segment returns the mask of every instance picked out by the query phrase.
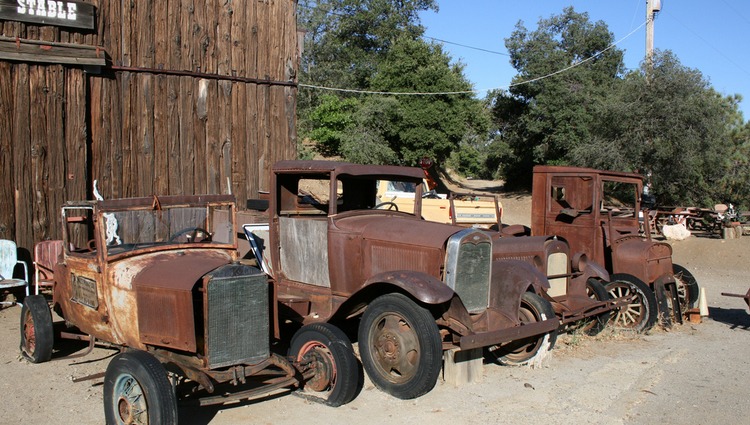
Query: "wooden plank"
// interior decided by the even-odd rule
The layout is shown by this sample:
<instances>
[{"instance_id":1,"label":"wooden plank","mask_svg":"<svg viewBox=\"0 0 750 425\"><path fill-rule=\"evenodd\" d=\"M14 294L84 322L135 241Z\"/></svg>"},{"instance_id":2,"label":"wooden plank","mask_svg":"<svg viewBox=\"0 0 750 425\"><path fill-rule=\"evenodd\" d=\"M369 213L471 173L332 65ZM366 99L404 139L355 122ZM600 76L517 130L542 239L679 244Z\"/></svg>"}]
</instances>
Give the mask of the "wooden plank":
<instances>
[{"instance_id":1,"label":"wooden plank","mask_svg":"<svg viewBox=\"0 0 750 425\"><path fill-rule=\"evenodd\" d=\"M204 50L202 71L213 74L217 72L217 64L216 47L218 39L218 27L217 4L220 2L212 2L209 0L204 0L204 8L205 12L204 17L205 21L204 28L204 34L200 41L201 45Z\"/></svg>"},{"instance_id":2,"label":"wooden plank","mask_svg":"<svg viewBox=\"0 0 750 425\"><path fill-rule=\"evenodd\" d=\"M217 113L214 120L218 122L218 127L219 153L220 158L219 169L219 185L217 193L229 193L232 189L232 159L233 151L232 124L235 118L232 106L232 94L235 84L229 81L219 81L218 86Z\"/></svg>"},{"instance_id":3,"label":"wooden plank","mask_svg":"<svg viewBox=\"0 0 750 425\"><path fill-rule=\"evenodd\" d=\"M168 0L167 17L167 33L168 41L167 45L168 53L168 58L165 68L176 70L181 70L186 69L181 66L182 54L182 15L188 12L182 10L182 0Z\"/></svg>"},{"instance_id":4,"label":"wooden plank","mask_svg":"<svg viewBox=\"0 0 750 425\"><path fill-rule=\"evenodd\" d=\"M180 16L181 49L180 66L179 70L194 71L199 65L196 57L196 50L197 44L194 40L193 36L193 25L195 21L195 7L194 0L180 0L181 8L182 12Z\"/></svg>"},{"instance_id":5,"label":"wooden plank","mask_svg":"<svg viewBox=\"0 0 750 425\"><path fill-rule=\"evenodd\" d=\"M230 31L231 43L231 73L234 75L246 76L245 61L245 57L248 46L246 38L247 19L246 14L249 6L248 2L241 1L232 3L231 27ZM239 111L239 109L234 110Z\"/></svg>"},{"instance_id":6,"label":"wooden plank","mask_svg":"<svg viewBox=\"0 0 750 425\"><path fill-rule=\"evenodd\" d=\"M124 115L123 110L122 73L116 73L116 80L106 79L105 84L107 88L103 94L102 105L106 105L109 121L108 135L111 141L110 150L110 167L111 194L112 198L120 198L124 197L123 184L123 164L124 160L123 149L123 124Z\"/></svg>"},{"instance_id":7,"label":"wooden plank","mask_svg":"<svg viewBox=\"0 0 750 425\"><path fill-rule=\"evenodd\" d=\"M134 116L138 123L138 132L136 137L133 141L134 145L134 158L131 159L136 166L132 168L137 177L137 182L134 186L135 191L134 196L147 196L155 194L154 181L156 177L155 168L154 131L154 76L147 74L139 74L137 87L138 89L138 108L135 112Z\"/></svg>"},{"instance_id":8,"label":"wooden plank","mask_svg":"<svg viewBox=\"0 0 750 425\"><path fill-rule=\"evenodd\" d=\"M13 82L15 95L15 107L13 113L13 164L14 174L13 178L14 202L15 228L13 232L13 238L18 246L29 248L33 243L30 230L32 222L31 213L31 183L29 177L30 160L31 132L29 117L31 116L31 91L37 89L39 85L32 73L30 65L20 63L15 70ZM34 87L30 86L33 81Z\"/></svg>"},{"instance_id":9,"label":"wooden plank","mask_svg":"<svg viewBox=\"0 0 750 425\"><path fill-rule=\"evenodd\" d=\"M168 126L166 113L168 108L167 95L167 79L174 79L177 77L168 77L164 75L159 75L148 78L154 80L153 109L153 156L154 160L153 169L153 193L159 195L169 194L169 183L168 170L170 165L168 148L169 144L168 137Z\"/></svg>"},{"instance_id":10,"label":"wooden plank","mask_svg":"<svg viewBox=\"0 0 750 425\"><path fill-rule=\"evenodd\" d=\"M134 66L136 63L134 59L134 51L135 47L133 41L133 37L135 25L135 2L127 1L123 1L120 8L121 12L121 34L120 45L122 50L120 56L113 62L117 65L119 64L125 66Z\"/></svg>"},{"instance_id":11,"label":"wooden plank","mask_svg":"<svg viewBox=\"0 0 750 425\"><path fill-rule=\"evenodd\" d=\"M238 205L242 206L246 205L246 200L251 196L248 196L247 187L248 182L247 175L251 172L247 167L247 122L246 117L247 103L246 99L247 93L247 84L236 83L232 92L232 99L233 117L231 129L232 145L232 164L231 168L232 192L235 195ZM255 193L253 197L257 197L257 193Z\"/></svg>"},{"instance_id":12,"label":"wooden plank","mask_svg":"<svg viewBox=\"0 0 750 425\"><path fill-rule=\"evenodd\" d=\"M444 352L444 378L447 383L454 386L459 386L471 383L478 383L482 381L483 369L483 361L482 348L466 350L451 349Z\"/></svg>"},{"instance_id":13,"label":"wooden plank","mask_svg":"<svg viewBox=\"0 0 750 425\"><path fill-rule=\"evenodd\" d=\"M120 197L125 197L134 196L133 185L133 177L131 174L131 164L133 152L132 145L134 139L135 129L137 122L133 116L133 111L137 110L137 96L134 88L136 79L135 74L127 72L120 73L120 90L122 98L122 108L121 112L122 120L122 134L121 138L122 142L122 163L120 179Z\"/></svg>"},{"instance_id":14,"label":"wooden plank","mask_svg":"<svg viewBox=\"0 0 750 425\"><path fill-rule=\"evenodd\" d=\"M181 151L180 122L181 113L180 108L180 77L169 77L167 81L167 106L166 123L167 132L166 136L169 155L168 160L168 168L166 171L168 178L169 193L176 195L185 194L184 181L185 179L181 171L182 163Z\"/></svg>"},{"instance_id":15,"label":"wooden plank","mask_svg":"<svg viewBox=\"0 0 750 425\"><path fill-rule=\"evenodd\" d=\"M87 199L88 188L87 171L88 155L86 129L86 110L87 104L85 78L83 71L79 69L66 69L66 92L65 113L66 117L65 134L65 176L65 200L80 200Z\"/></svg>"},{"instance_id":16,"label":"wooden plank","mask_svg":"<svg viewBox=\"0 0 750 425\"><path fill-rule=\"evenodd\" d=\"M217 12L218 16L215 54L217 61L216 73L223 75L230 75L232 70L232 41L233 43L232 33L233 15L236 11L234 10L236 3L228 1L217 2Z\"/></svg>"},{"instance_id":17,"label":"wooden plank","mask_svg":"<svg viewBox=\"0 0 750 425\"><path fill-rule=\"evenodd\" d=\"M106 65L105 52L73 45L64 46L60 44L54 45L47 43L33 43L24 41L22 42L0 40L0 60L9 60L27 62L58 63L78 65L85 65L102 66Z\"/></svg>"},{"instance_id":18,"label":"wooden plank","mask_svg":"<svg viewBox=\"0 0 750 425\"><path fill-rule=\"evenodd\" d=\"M195 67L190 69L192 71L197 71L199 68L201 72L207 72L207 68L209 62L206 57L206 51L208 47L208 39L206 14L207 12L205 6L200 2L196 2L193 15L193 20L190 33L191 35L190 40L195 57L193 63Z\"/></svg>"},{"instance_id":19,"label":"wooden plank","mask_svg":"<svg viewBox=\"0 0 750 425\"><path fill-rule=\"evenodd\" d=\"M205 179L205 193L220 193L221 183L221 141L219 133L219 121L228 118L218 110L221 106L218 100L219 92L219 83L213 79L208 82L208 95L206 98L206 142L202 152L196 151L196 157L200 160L203 156L203 163L195 164L199 168L203 168Z\"/></svg>"},{"instance_id":20,"label":"wooden plank","mask_svg":"<svg viewBox=\"0 0 750 425\"><path fill-rule=\"evenodd\" d=\"M271 104L270 87L267 85L258 86L258 116L257 121L259 137L258 142L258 157L257 170L259 174L259 179L258 183L261 190L270 190L269 171L274 159L270 155L270 146Z\"/></svg>"},{"instance_id":21,"label":"wooden plank","mask_svg":"<svg viewBox=\"0 0 750 425\"><path fill-rule=\"evenodd\" d=\"M148 68L154 68L155 37L154 30L154 4L159 2L153 2L150 0L137 0L137 4L136 8L137 12L136 26L137 30L136 35L137 42L136 55L136 66Z\"/></svg>"},{"instance_id":22,"label":"wooden plank","mask_svg":"<svg viewBox=\"0 0 750 425\"><path fill-rule=\"evenodd\" d=\"M0 238L15 240L15 231L14 185L14 160L13 144L15 130L13 124L15 101L14 84L0 84L0 178L3 183L0 187L0 207ZM15 65L7 62L0 62L0 81L7 82L13 81Z\"/></svg>"},{"instance_id":23,"label":"wooden plank","mask_svg":"<svg viewBox=\"0 0 750 425\"><path fill-rule=\"evenodd\" d=\"M169 5L167 0L152 2L152 19L151 23L153 26L152 40L154 48L154 67L170 69L169 65L170 43L169 25L167 20L168 16L167 6Z\"/></svg>"},{"instance_id":24,"label":"wooden plank","mask_svg":"<svg viewBox=\"0 0 750 425\"><path fill-rule=\"evenodd\" d=\"M258 84L247 84L246 107L247 136L246 141L246 155L247 163L246 167L247 179L247 191L250 196L257 194L260 189L259 183L260 175L258 156L260 156L258 139L259 141L258 110ZM270 188L262 188L267 190Z\"/></svg>"},{"instance_id":25,"label":"wooden plank","mask_svg":"<svg viewBox=\"0 0 750 425\"><path fill-rule=\"evenodd\" d=\"M190 77L179 77L180 81L179 110L180 161L180 173L182 177L183 189L183 194L196 194L194 180L194 139L195 130L194 123L194 103L193 89L194 79Z\"/></svg>"},{"instance_id":26,"label":"wooden plank","mask_svg":"<svg viewBox=\"0 0 750 425\"><path fill-rule=\"evenodd\" d=\"M268 2L256 2L256 11L258 32L257 59L257 78L267 79L269 77L270 69L269 70L270 56L272 53L269 48L270 44L271 23L270 19L270 7Z\"/></svg>"},{"instance_id":27,"label":"wooden plank","mask_svg":"<svg viewBox=\"0 0 750 425\"><path fill-rule=\"evenodd\" d=\"M246 4L246 20L247 24L246 35L246 43L247 43L245 51L246 55L246 64L243 76L251 78L259 78L257 60L259 49L258 28L259 24L257 14L257 2L252 1L247 3Z\"/></svg>"}]
</instances>

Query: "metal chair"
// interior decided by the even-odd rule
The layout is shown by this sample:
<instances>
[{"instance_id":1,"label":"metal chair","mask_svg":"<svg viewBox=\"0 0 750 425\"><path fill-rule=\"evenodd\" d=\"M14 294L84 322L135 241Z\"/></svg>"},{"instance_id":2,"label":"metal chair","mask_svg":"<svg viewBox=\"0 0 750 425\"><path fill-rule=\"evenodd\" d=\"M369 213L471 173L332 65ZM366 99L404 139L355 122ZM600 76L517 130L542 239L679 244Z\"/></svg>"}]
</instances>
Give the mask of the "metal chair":
<instances>
[{"instance_id":1,"label":"metal chair","mask_svg":"<svg viewBox=\"0 0 750 425\"><path fill-rule=\"evenodd\" d=\"M29 296L29 285L28 266L26 262L17 260L17 247L14 241L0 239L0 291L7 292L13 289L23 287L25 288L25 294ZM24 280L14 278L14 270L17 264L22 264L24 272ZM22 303L12 302L1 301L0 305L7 305L20 304Z\"/></svg>"},{"instance_id":2,"label":"metal chair","mask_svg":"<svg viewBox=\"0 0 750 425\"><path fill-rule=\"evenodd\" d=\"M54 283L54 269L63 251L63 240L46 240L36 244L34 249L35 287L35 294L39 294L40 287L52 287Z\"/></svg>"}]
</instances>

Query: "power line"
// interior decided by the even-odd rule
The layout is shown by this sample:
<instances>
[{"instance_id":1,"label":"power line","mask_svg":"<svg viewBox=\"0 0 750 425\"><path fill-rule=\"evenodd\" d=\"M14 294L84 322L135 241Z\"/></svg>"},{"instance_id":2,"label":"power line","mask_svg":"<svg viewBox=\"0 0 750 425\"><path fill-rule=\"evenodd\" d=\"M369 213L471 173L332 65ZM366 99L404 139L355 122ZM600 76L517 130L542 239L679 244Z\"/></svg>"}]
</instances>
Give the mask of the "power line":
<instances>
[{"instance_id":1,"label":"power line","mask_svg":"<svg viewBox=\"0 0 750 425\"><path fill-rule=\"evenodd\" d=\"M667 15L685 28L698 38L733 65L746 74L750 76L750 72L749 72L736 62L730 57L725 54L710 43L699 34L683 23L672 14L668 13Z\"/></svg>"},{"instance_id":2,"label":"power line","mask_svg":"<svg viewBox=\"0 0 750 425\"><path fill-rule=\"evenodd\" d=\"M298 83L298 87L331 91L362 94L369 94L403 96L451 95L464 94L477 94L491 90L507 89L525 84L535 82L552 77L582 65L596 58L614 47L634 34L644 26L648 21L644 22L624 37L611 44L602 50L594 54L589 57L564 68L546 75L513 84L482 90L453 91L447 92L391 92L336 88Z\"/></svg>"},{"instance_id":3,"label":"power line","mask_svg":"<svg viewBox=\"0 0 750 425\"><path fill-rule=\"evenodd\" d=\"M488 53L510 57L510 54L502 52L490 50L478 47L471 46L454 42L444 40L433 37L423 35L420 37L444 43L458 46L479 51L487 52Z\"/></svg>"}]
</instances>

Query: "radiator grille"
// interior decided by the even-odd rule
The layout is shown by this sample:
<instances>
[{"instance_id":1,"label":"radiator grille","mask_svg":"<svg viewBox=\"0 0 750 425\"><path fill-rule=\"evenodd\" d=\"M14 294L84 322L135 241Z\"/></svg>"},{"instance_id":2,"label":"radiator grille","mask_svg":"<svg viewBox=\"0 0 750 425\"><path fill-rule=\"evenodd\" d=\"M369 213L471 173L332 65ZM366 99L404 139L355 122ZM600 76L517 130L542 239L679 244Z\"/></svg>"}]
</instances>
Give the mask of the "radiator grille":
<instances>
[{"instance_id":1,"label":"radiator grille","mask_svg":"<svg viewBox=\"0 0 750 425\"><path fill-rule=\"evenodd\" d=\"M491 239L485 234L479 231L468 229L454 235L448 242L446 277L446 283L458 294L468 311L472 313L480 312L488 307L490 279L492 259L492 246Z\"/></svg>"},{"instance_id":2,"label":"radiator grille","mask_svg":"<svg viewBox=\"0 0 750 425\"><path fill-rule=\"evenodd\" d=\"M213 275L207 285L207 321L206 328L207 354L210 369L244 363L251 364L257 363L269 357L269 303L267 278L260 271L249 267L229 265L234 270L230 273L221 272ZM243 274L237 276L239 268Z\"/></svg>"}]
</instances>

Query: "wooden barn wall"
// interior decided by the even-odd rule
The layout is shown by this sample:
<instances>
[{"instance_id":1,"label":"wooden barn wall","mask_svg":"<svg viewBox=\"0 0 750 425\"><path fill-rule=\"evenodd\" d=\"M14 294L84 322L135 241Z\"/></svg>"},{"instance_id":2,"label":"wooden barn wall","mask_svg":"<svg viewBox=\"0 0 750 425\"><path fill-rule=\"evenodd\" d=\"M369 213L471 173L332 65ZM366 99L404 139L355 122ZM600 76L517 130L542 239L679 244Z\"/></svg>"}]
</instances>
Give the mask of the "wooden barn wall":
<instances>
[{"instance_id":1,"label":"wooden barn wall","mask_svg":"<svg viewBox=\"0 0 750 425\"><path fill-rule=\"evenodd\" d=\"M59 209L66 200L91 199L93 179L105 198L176 194L227 193L229 184L241 207L260 190L269 190L270 166L277 160L295 158L296 85L288 83L296 79L297 51L295 0L101 0L92 2L97 8L97 29L89 32L0 20L0 36L51 42L84 44L102 47L112 64L98 69L85 69L67 65L0 61L0 180L0 238L16 240L19 246L31 251L35 241L60 238Z\"/></svg>"}]
</instances>

